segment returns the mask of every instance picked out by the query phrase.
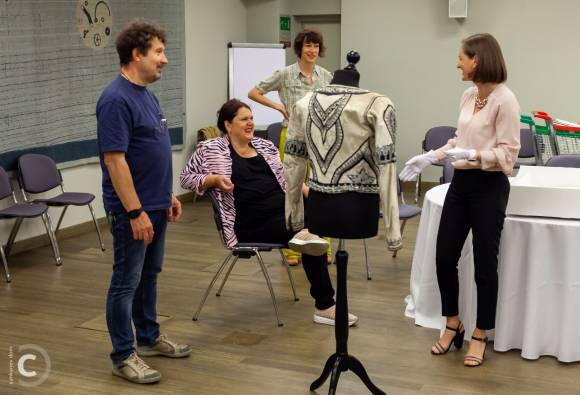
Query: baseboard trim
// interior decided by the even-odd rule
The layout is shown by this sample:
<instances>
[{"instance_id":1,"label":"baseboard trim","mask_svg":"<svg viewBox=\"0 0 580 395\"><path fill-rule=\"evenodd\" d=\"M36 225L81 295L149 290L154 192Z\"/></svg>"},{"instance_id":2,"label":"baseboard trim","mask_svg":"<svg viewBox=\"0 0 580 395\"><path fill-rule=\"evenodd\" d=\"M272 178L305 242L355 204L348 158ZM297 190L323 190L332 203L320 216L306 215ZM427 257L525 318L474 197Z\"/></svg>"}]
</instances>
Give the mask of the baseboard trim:
<instances>
[{"instance_id":1,"label":"baseboard trim","mask_svg":"<svg viewBox=\"0 0 580 395\"><path fill-rule=\"evenodd\" d=\"M17 241L14 244L11 251L11 255L50 245L49 237L45 234L40 235ZM57 240L62 240L86 233L95 232L94 224L92 220L85 222L61 229L59 231L57 235ZM97 219L101 232L108 232L108 223L106 217L102 217ZM177 197L180 202L191 202L193 198L193 192L189 192L178 196ZM97 241L95 241L95 246L97 246ZM97 236L95 233L95 239Z\"/></svg>"}]
</instances>

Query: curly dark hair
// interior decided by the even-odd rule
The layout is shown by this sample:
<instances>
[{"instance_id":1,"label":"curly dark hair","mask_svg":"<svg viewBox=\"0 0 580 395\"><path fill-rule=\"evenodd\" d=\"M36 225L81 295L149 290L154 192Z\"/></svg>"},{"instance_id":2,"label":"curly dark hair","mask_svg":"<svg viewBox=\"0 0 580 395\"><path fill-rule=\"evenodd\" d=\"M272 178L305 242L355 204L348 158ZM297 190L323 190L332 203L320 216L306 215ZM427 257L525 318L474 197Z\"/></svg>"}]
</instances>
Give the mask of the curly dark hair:
<instances>
[{"instance_id":1,"label":"curly dark hair","mask_svg":"<svg viewBox=\"0 0 580 395\"><path fill-rule=\"evenodd\" d=\"M219 129L222 133L227 134L227 131L225 126L225 122L232 122L233 119L237 114L240 108L246 108L251 111L249 105L237 99L230 99L221 106L217 113L217 125Z\"/></svg>"},{"instance_id":2,"label":"curly dark hair","mask_svg":"<svg viewBox=\"0 0 580 395\"><path fill-rule=\"evenodd\" d=\"M303 44L309 42L319 44L319 57L324 57L325 52L326 48L323 42L323 37L321 33L315 30L305 29L296 35L294 42L294 51L299 59L302 53Z\"/></svg>"},{"instance_id":3,"label":"curly dark hair","mask_svg":"<svg viewBox=\"0 0 580 395\"><path fill-rule=\"evenodd\" d=\"M166 32L158 25L144 19L134 19L128 23L126 27L119 33L116 39L116 49L119 56L121 66L128 65L132 60L132 51L136 48L142 55L146 56L148 51L151 47L153 38L156 37L164 44L166 43Z\"/></svg>"}]
</instances>

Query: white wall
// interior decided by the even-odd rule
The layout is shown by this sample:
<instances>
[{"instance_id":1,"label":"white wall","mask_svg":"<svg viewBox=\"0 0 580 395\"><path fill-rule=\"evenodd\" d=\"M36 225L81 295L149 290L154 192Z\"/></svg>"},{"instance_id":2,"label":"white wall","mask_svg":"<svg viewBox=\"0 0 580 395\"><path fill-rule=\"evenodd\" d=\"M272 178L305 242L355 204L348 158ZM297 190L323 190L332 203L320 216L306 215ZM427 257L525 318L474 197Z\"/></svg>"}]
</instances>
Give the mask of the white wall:
<instances>
[{"instance_id":1,"label":"white wall","mask_svg":"<svg viewBox=\"0 0 580 395\"><path fill-rule=\"evenodd\" d=\"M580 11L580 2L573 0L561 0L550 2L539 0L469 0L468 18L462 21L448 18L448 0L342 0L342 54L351 49L360 51L361 86L386 94L394 101L397 110L399 170L409 156L418 153L425 131L433 125L456 125L458 101L462 92L469 84L461 81L459 71L455 69L458 47L461 39L475 33L488 32L494 35L502 46L508 69L508 85L516 94L523 112L528 113L534 109L544 109L563 119L580 120L578 68L580 64L580 24L576 21ZM435 181L441 171L430 170L424 179Z\"/></svg>"},{"instance_id":2,"label":"white wall","mask_svg":"<svg viewBox=\"0 0 580 395\"><path fill-rule=\"evenodd\" d=\"M279 0L282 2L286 2L288 5L290 14L295 15L336 15L341 13L341 0Z\"/></svg>"},{"instance_id":3,"label":"white wall","mask_svg":"<svg viewBox=\"0 0 580 395\"><path fill-rule=\"evenodd\" d=\"M203 127L216 124L216 114L221 105L227 100L228 68L228 56L227 43L232 42L245 42L247 38L247 25L246 8L242 0L186 0L185 12L186 70L186 115L187 135L186 144L188 148L179 156L174 158L174 190L180 193L184 192L179 186L179 173L189 158L195 142L197 130Z\"/></svg>"},{"instance_id":4,"label":"white wall","mask_svg":"<svg viewBox=\"0 0 580 395\"><path fill-rule=\"evenodd\" d=\"M279 43L279 28L280 4L279 0L243 0L246 7L247 25L247 41L253 43Z\"/></svg>"},{"instance_id":5,"label":"white wall","mask_svg":"<svg viewBox=\"0 0 580 395\"><path fill-rule=\"evenodd\" d=\"M179 186L178 175L191 154L197 130L205 126L215 124L217 110L227 99L227 42L246 42L246 9L241 0L185 0L185 17L186 99L186 149L173 152L174 191L178 194L186 193ZM97 197L93 202L97 217L105 217L102 201L101 174L100 166L96 163L64 169L61 173L68 191L81 191L93 193ZM92 220L87 207L70 207L67 211L61 229ZM40 219L32 219L23 221L17 241L44 234L44 228ZM4 244L12 226L13 221L1 221L0 228ZM61 209L49 209L55 225Z\"/></svg>"}]
</instances>

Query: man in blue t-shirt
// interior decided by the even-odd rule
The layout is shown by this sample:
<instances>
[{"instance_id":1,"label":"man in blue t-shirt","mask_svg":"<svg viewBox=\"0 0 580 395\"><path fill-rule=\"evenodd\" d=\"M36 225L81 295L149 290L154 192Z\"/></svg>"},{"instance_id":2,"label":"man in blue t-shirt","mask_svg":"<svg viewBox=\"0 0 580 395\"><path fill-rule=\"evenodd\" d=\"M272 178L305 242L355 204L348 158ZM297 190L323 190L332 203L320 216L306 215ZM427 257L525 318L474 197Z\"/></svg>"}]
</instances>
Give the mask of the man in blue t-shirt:
<instances>
[{"instance_id":1,"label":"man in blue t-shirt","mask_svg":"<svg viewBox=\"0 0 580 395\"><path fill-rule=\"evenodd\" d=\"M113 235L114 251L113 273L107 297L106 318L113 349L110 355L113 363L113 374L136 383L150 383L160 381L161 374L147 365L139 356L161 355L171 357L186 357L192 352L189 346L175 343L160 333L156 311L157 277L162 267L167 223L175 221L181 216L181 205L172 192L172 162L171 143L166 121L157 99L147 86L160 78L167 59L165 53L166 34L160 27L143 20L134 20L119 34L115 43L121 65L120 74L104 89L97 103L97 129L102 177L103 200ZM135 349L132 322L136 328L137 349Z\"/></svg>"}]
</instances>

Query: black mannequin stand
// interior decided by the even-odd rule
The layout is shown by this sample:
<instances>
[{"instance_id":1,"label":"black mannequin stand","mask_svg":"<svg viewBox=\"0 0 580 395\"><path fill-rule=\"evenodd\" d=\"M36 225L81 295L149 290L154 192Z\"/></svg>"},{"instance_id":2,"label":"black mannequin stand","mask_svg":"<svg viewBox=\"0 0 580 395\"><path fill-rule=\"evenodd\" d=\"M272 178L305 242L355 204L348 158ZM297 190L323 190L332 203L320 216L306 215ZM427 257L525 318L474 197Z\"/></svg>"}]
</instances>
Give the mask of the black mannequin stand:
<instances>
[{"instance_id":1,"label":"black mannequin stand","mask_svg":"<svg viewBox=\"0 0 580 395\"><path fill-rule=\"evenodd\" d=\"M339 246L336 254L337 274L335 323L336 352L329 357L319 378L311 384L310 390L315 391L331 376L328 395L335 395L341 373L350 370L360 378L373 395L387 395L372 383L362 363L356 358L348 353L347 347L349 330L348 321L347 277L348 254L345 248L345 239L365 239L375 236L378 232L378 224L380 201L379 194L350 192L335 193L324 193L311 190L306 208L307 227L313 233L339 239ZM331 84L358 87L360 76L354 65L360 60L359 52L351 51L347 55L348 65L343 69L335 71Z\"/></svg>"},{"instance_id":2,"label":"black mannequin stand","mask_svg":"<svg viewBox=\"0 0 580 395\"><path fill-rule=\"evenodd\" d=\"M310 387L310 391L314 391L322 385L330 375L329 395L335 395L338 384L338 381L341 373L349 370L357 375L370 391L374 395L385 395L387 394L373 384L361 362L355 357L348 354L347 346L349 329L348 322L347 279L347 272L348 254L344 247L344 241L340 238L338 250L336 254L337 274L336 309L335 335L336 341L336 353L330 356L325 365L321 376L312 383Z\"/></svg>"},{"instance_id":3,"label":"black mannequin stand","mask_svg":"<svg viewBox=\"0 0 580 395\"><path fill-rule=\"evenodd\" d=\"M320 387L331 376L328 395L335 395L341 373L350 370L360 378L373 395L387 395L372 383L362 363L356 358L348 353L348 336L349 332L348 319L347 277L348 253L345 248L345 239L363 239L375 236L378 231L378 222L368 219L378 218L379 206L379 196L374 194L364 194L353 192L337 194L325 194L311 190L307 207L308 229L317 234L322 234L339 239L339 244L336 254L337 273L335 330L336 352L329 357L319 378L311 384L310 390L313 391Z\"/></svg>"}]
</instances>

